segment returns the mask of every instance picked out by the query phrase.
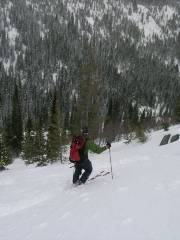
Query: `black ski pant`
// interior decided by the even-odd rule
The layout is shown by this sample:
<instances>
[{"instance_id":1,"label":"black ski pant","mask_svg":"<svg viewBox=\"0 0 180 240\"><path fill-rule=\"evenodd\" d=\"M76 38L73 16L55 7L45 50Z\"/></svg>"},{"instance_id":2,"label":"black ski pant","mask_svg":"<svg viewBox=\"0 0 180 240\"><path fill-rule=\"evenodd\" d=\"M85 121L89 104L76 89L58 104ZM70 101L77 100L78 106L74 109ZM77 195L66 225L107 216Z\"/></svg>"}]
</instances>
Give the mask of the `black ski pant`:
<instances>
[{"instance_id":1,"label":"black ski pant","mask_svg":"<svg viewBox=\"0 0 180 240\"><path fill-rule=\"evenodd\" d=\"M83 183L85 183L88 178L90 175L92 171L92 164L89 159L84 160L83 162L77 163L75 165L75 171L73 175L73 183L75 183L79 180ZM82 175L82 170L84 170L83 174Z\"/></svg>"}]
</instances>

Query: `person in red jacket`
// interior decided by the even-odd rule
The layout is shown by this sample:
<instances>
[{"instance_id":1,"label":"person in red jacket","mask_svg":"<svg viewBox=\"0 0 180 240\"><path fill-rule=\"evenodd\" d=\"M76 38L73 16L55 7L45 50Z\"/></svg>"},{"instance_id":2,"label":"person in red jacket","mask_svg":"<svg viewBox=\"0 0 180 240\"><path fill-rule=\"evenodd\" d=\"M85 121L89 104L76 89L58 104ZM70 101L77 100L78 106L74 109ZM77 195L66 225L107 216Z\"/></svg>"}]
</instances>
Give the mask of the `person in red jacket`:
<instances>
[{"instance_id":1,"label":"person in red jacket","mask_svg":"<svg viewBox=\"0 0 180 240\"><path fill-rule=\"evenodd\" d=\"M73 175L73 183L76 184L83 184L86 182L90 175L92 171L92 164L90 160L89 161L88 152L89 150L95 153L99 154L108 149L111 147L111 144L107 142L106 146L103 147L99 146L93 142L93 141L88 138L88 128L86 127L85 126L82 130L82 136L85 140L85 143L83 147L79 149L79 152L80 160L75 163L75 171ZM82 170L84 170L84 172L82 175Z\"/></svg>"}]
</instances>

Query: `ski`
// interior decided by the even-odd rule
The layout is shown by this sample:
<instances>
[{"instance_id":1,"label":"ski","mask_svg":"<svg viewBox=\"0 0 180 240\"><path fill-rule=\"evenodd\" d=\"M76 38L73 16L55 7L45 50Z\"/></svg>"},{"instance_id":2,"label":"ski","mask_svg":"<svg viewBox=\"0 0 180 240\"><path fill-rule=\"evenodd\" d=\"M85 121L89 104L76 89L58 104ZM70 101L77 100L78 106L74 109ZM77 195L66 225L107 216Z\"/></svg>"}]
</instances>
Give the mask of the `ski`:
<instances>
[{"instance_id":1,"label":"ski","mask_svg":"<svg viewBox=\"0 0 180 240\"><path fill-rule=\"evenodd\" d=\"M99 177L105 176L111 173L109 172L111 171L104 171L104 170L100 172L93 177L90 178L86 181L88 182L93 180ZM80 184L76 183L78 184L73 184L73 187L76 187L74 188L82 186L85 184Z\"/></svg>"},{"instance_id":2,"label":"ski","mask_svg":"<svg viewBox=\"0 0 180 240\"><path fill-rule=\"evenodd\" d=\"M110 174L109 170L108 172L105 172L104 170L102 171L94 176L95 177L91 177L88 181L91 181L99 177L108 175L109 174Z\"/></svg>"},{"instance_id":3,"label":"ski","mask_svg":"<svg viewBox=\"0 0 180 240\"><path fill-rule=\"evenodd\" d=\"M105 173L101 176L105 176L111 173L109 171Z\"/></svg>"},{"instance_id":4,"label":"ski","mask_svg":"<svg viewBox=\"0 0 180 240\"><path fill-rule=\"evenodd\" d=\"M92 180L100 176L104 173L104 170L100 172L93 177L91 177L88 181Z\"/></svg>"}]
</instances>

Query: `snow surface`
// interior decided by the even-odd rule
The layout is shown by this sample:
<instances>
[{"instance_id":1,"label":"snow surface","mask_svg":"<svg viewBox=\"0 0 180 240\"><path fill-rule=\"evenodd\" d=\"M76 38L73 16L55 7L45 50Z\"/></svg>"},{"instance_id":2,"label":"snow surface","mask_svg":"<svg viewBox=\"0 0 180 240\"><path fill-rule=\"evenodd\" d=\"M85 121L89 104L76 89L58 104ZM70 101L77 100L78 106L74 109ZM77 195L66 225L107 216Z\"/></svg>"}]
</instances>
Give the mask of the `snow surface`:
<instances>
[{"instance_id":1,"label":"snow surface","mask_svg":"<svg viewBox=\"0 0 180 240\"><path fill-rule=\"evenodd\" d=\"M16 38L20 35L19 34L16 28L12 27L14 28L9 29L8 33L9 41L10 39L9 43L11 46L15 46L15 42Z\"/></svg>"},{"instance_id":2,"label":"snow surface","mask_svg":"<svg viewBox=\"0 0 180 240\"><path fill-rule=\"evenodd\" d=\"M94 23L94 19L91 17L86 17L87 20L93 27Z\"/></svg>"},{"instance_id":3,"label":"snow surface","mask_svg":"<svg viewBox=\"0 0 180 240\"><path fill-rule=\"evenodd\" d=\"M180 240L180 229L179 229L180 217L180 141L163 146L159 146L160 141L165 134L169 133L173 134L180 133L180 124L168 130L170 132L158 131L150 134L148 142L144 144L134 142L128 145L121 142L112 144L111 151L114 175L114 180L108 175L89 182L83 186L73 187L71 181L73 170L68 164L57 164L41 168L36 168L32 166L25 167L24 163L18 159L13 165L9 166L9 170L4 172L0 173L0 227L0 240L102 240L110 239L117 240ZM108 150L99 155L91 154L90 159L92 160L94 169L92 176L102 170L109 170L109 155Z\"/></svg>"}]
</instances>

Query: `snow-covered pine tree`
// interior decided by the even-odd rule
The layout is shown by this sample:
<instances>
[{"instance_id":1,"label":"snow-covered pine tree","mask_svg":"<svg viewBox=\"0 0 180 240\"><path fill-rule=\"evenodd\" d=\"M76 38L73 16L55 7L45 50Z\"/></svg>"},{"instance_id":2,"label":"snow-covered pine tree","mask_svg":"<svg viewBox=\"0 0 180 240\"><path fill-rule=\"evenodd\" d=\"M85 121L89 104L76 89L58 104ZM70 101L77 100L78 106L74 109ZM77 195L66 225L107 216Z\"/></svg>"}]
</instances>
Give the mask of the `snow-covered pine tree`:
<instances>
[{"instance_id":1,"label":"snow-covered pine tree","mask_svg":"<svg viewBox=\"0 0 180 240\"><path fill-rule=\"evenodd\" d=\"M33 128L33 125L31 117L28 114L28 118L26 122L24 135L22 147L22 156L26 164L30 164L33 163L34 152L35 132Z\"/></svg>"},{"instance_id":2,"label":"snow-covered pine tree","mask_svg":"<svg viewBox=\"0 0 180 240\"><path fill-rule=\"evenodd\" d=\"M79 105L77 100L75 96L74 97L72 103L72 107L70 119L70 131L72 135L80 134L79 133L81 128L80 113Z\"/></svg>"},{"instance_id":3,"label":"snow-covered pine tree","mask_svg":"<svg viewBox=\"0 0 180 240\"><path fill-rule=\"evenodd\" d=\"M27 131L25 134L23 143L22 156L25 161L26 164L30 164L34 162L34 155L35 157L34 153L35 139L35 132L31 130L32 131Z\"/></svg>"},{"instance_id":4,"label":"snow-covered pine tree","mask_svg":"<svg viewBox=\"0 0 180 240\"><path fill-rule=\"evenodd\" d=\"M45 166L46 164L46 143L43 129L41 125L39 123L39 125L36 130L35 140L34 151L34 162L37 162L37 166Z\"/></svg>"},{"instance_id":5,"label":"snow-covered pine tree","mask_svg":"<svg viewBox=\"0 0 180 240\"><path fill-rule=\"evenodd\" d=\"M59 112L57 104L57 96L55 92L54 95L53 100L50 113L49 126L48 126L47 145L47 161L51 163L52 163L58 160L60 151L60 125Z\"/></svg>"},{"instance_id":6,"label":"snow-covered pine tree","mask_svg":"<svg viewBox=\"0 0 180 240\"><path fill-rule=\"evenodd\" d=\"M175 120L176 122L180 123L180 97L178 97L175 108L174 114Z\"/></svg>"},{"instance_id":7,"label":"snow-covered pine tree","mask_svg":"<svg viewBox=\"0 0 180 240\"><path fill-rule=\"evenodd\" d=\"M135 130L136 136L137 139L138 137L139 142L144 143L146 142L148 138L147 137L146 132L145 134L145 130L142 124L138 123L136 126Z\"/></svg>"},{"instance_id":8,"label":"snow-covered pine tree","mask_svg":"<svg viewBox=\"0 0 180 240\"><path fill-rule=\"evenodd\" d=\"M119 106L118 99L113 97L109 98L108 109L105 121L104 128L104 133L105 137L113 141L117 135L117 130L119 135L120 125L121 123L119 117Z\"/></svg>"},{"instance_id":9,"label":"snow-covered pine tree","mask_svg":"<svg viewBox=\"0 0 180 240\"><path fill-rule=\"evenodd\" d=\"M10 152L5 142L5 139L3 134L0 134L0 171L3 170L5 170L5 166L11 163L12 162L12 158L11 157Z\"/></svg>"},{"instance_id":10,"label":"snow-covered pine tree","mask_svg":"<svg viewBox=\"0 0 180 240\"><path fill-rule=\"evenodd\" d=\"M18 156L20 153L22 149L23 131L23 126L21 108L19 94L19 92L17 84L15 84L14 93L12 101L12 116L11 125L12 133L11 148L12 146L13 155Z\"/></svg>"}]
</instances>

